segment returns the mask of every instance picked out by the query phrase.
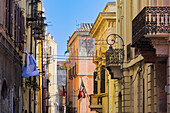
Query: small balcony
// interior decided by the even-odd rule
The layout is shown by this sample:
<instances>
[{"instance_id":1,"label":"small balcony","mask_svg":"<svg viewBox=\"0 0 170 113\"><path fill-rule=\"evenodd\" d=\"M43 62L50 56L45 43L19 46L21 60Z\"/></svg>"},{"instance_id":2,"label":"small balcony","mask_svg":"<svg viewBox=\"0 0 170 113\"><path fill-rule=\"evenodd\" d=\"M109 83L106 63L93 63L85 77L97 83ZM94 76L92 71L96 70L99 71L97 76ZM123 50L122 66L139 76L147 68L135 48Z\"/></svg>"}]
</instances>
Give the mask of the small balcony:
<instances>
[{"instance_id":1,"label":"small balcony","mask_svg":"<svg viewBox=\"0 0 170 113\"><path fill-rule=\"evenodd\" d=\"M164 37L168 36L168 33L170 33L170 7L144 7L140 13L133 19L132 24L132 46L135 47L140 50L140 53L144 56L146 60L145 62L155 62L156 56L158 56L159 52L154 44L156 41L156 43L161 41L162 40L166 41L166 38ZM161 52L160 54L162 54Z\"/></svg>"},{"instance_id":2,"label":"small balcony","mask_svg":"<svg viewBox=\"0 0 170 113\"><path fill-rule=\"evenodd\" d=\"M170 12L170 7L144 7L142 11L133 19L132 24L132 42L134 46L137 46L138 42L141 41L146 41L144 42L150 41L146 38L144 37L147 35L152 35L166 33L170 33L170 17L169 10Z\"/></svg>"},{"instance_id":3,"label":"small balcony","mask_svg":"<svg viewBox=\"0 0 170 113\"><path fill-rule=\"evenodd\" d=\"M90 97L90 106L89 106L91 110L91 111L95 111L102 112L102 95L96 94L91 94Z\"/></svg>"}]
</instances>

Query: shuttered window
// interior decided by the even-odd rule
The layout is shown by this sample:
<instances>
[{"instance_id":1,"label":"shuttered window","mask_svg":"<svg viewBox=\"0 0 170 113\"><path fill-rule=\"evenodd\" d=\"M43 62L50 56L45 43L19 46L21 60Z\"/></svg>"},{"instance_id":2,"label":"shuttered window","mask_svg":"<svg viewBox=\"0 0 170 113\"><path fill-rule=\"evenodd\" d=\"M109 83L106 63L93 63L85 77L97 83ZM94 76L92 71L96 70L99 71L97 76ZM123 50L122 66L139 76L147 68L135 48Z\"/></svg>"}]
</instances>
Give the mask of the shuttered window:
<instances>
[{"instance_id":1,"label":"shuttered window","mask_svg":"<svg viewBox=\"0 0 170 113\"><path fill-rule=\"evenodd\" d=\"M8 23L9 27L8 26L9 30L8 28L9 31L9 34L12 38L13 32L13 0L9 0L9 25Z\"/></svg>"},{"instance_id":2,"label":"shuttered window","mask_svg":"<svg viewBox=\"0 0 170 113\"><path fill-rule=\"evenodd\" d=\"M95 80L97 76L97 72L94 72L94 94L97 94L97 81Z\"/></svg>"},{"instance_id":3,"label":"shuttered window","mask_svg":"<svg viewBox=\"0 0 170 113\"><path fill-rule=\"evenodd\" d=\"M100 88L101 90L100 91L101 93L105 93L105 70L104 66L101 66L100 71L101 76L100 79L101 77L100 82L101 80L100 85L101 87Z\"/></svg>"},{"instance_id":4,"label":"shuttered window","mask_svg":"<svg viewBox=\"0 0 170 113\"><path fill-rule=\"evenodd\" d=\"M18 7L16 3L15 5L15 12L14 25L15 23L14 31L15 37L15 41L18 42Z\"/></svg>"},{"instance_id":5,"label":"shuttered window","mask_svg":"<svg viewBox=\"0 0 170 113\"><path fill-rule=\"evenodd\" d=\"M128 44L127 47L127 61L131 60L131 55L132 57L131 52L131 44Z\"/></svg>"},{"instance_id":6,"label":"shuttered window","mask_svg":"<svg viewBox=\"0 0 170 113\"><path fill-rule=\"evenodd\" d=\"M6 0L5 7L5 26L8 33L8 29L9 25L8 26L9 22L9 0Z\"/></svg>"},{"instance_id":7,"label":"shuttered window","mask_svg":"<svg viewBox=\"0 0 170 113\"><path fill-rule=\"evenodd\" d=\"M23 15L22 14L21 16L21 22L20 20L21 24L20 22L21 26L20 30L21 28L20 33L20 42L21 40L20 46L20 50L23 51L24 49L24 42L25 30L25 26L23 25L25 25L24 21L25 19ZM21 15L22 13L22 12L21 10Z\"/></svg>"}]
</instances>

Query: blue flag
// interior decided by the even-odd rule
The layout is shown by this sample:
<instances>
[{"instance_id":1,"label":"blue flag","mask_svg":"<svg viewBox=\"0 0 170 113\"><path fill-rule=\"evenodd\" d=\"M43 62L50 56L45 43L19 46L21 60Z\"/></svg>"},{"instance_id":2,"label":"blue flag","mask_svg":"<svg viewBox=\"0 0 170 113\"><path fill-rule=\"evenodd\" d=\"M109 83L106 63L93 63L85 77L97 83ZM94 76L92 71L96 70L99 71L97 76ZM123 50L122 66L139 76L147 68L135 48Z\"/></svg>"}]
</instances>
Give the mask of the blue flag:
<instances>
[{"instance_id":1,"label":"blue flag","mask_svg":"<svg viewBox=\"0 0 170 113\"><path fill-rule=\"evenodd\" d=\"M23 78L25 78L33 76L39 76L40 75L38 70L36 66L36 62L33 56L32 57L32 53L29 57L28 55L28 51L26 50L25 60L25 64L23 68L22 75Z\"/></svg>"}]
</instances>

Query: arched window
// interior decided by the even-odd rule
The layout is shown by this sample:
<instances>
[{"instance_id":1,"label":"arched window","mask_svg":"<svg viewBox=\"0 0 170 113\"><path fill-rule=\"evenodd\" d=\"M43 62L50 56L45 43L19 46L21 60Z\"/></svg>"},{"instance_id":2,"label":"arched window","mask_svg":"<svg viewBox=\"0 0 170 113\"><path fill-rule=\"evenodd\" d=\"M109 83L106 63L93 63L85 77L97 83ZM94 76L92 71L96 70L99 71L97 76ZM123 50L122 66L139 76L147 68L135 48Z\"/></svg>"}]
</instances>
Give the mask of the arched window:
<instances>
[{"instance_id":1,"label":"arched window","mask_svg":"<svg viewBox=\"0 0 170 113\"><path fill-rule=\"evenodd\" d=\"M1 93L2 99L8 98L7 97L8 91L7 90L8 88L7 87L6 80L4 80L3 83Z\"/></svg>"}]
</instances>

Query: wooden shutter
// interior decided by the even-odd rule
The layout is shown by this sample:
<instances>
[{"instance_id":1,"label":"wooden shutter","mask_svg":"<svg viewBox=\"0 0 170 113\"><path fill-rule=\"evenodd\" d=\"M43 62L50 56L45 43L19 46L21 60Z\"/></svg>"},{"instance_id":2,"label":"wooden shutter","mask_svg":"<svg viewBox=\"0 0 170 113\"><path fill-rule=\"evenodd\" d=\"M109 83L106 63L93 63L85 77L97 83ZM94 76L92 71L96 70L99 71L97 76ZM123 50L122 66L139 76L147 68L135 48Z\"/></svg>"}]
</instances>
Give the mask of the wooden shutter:
<instances>
[{"instance_id":1,"label":"wooden shutter","mask_svg":"<svg viewBox=\"0 0 170 113\"><path fill-rule=\"evenodd\" d=\"M131 52L131 44L128 44L127 47L127 61L131 60L131 55L132 57Z\"/></svg>"},{"instance_id":2,"label":"wooden shutter","mask_svg":"<svg viewBox=\"0 0 170 113\"><path fill-rule=\"evenodd\" d=\"M25 26L24 20L25 20L23 15L22 14L22 10L21 12L20 25L20 42L21 40L20 46L20 50L23 51L24 49L24 38L25 28L24 24Z\"/></svg>"},{"instance_id":3,"label":"wooden shutter","mask_svg":"<svg viewBox=\"0 0 170 113\"><path fill-rule=\"evenodd\" d=\"M101 66L100 71L101 77L100 81L101 81L100 83L100 87L101 91L100 89L101 93L105 93L105 70L104 66Z\"/></svg>"},{"instance_id":4,"label":"wooden shutter","mask_svg":"<svg viewBox=\"0 0 170 113\"><path fill-rule=\"evenodd\" d=\"M17 20L18 16L17 18L18 14L17 15L18 11L18 8L16 3L15 5L15 12L14 25L15 23L14 31L15 37L15 41L18 42L18 33L17 35L18 27L18 18Z\"/></svg>"},{"instance_id":5,"label":"wooden shutter","mask_svg":"<svg viewBox=\"0 0 170 113\"><path fill-rule=\"evenodd\" d=\"M94 72L94 94L97 94L97 81L95 80L97 76L97 72Z\"/></svg>"},{"instance_id":6,"label":"wooden shutter","mask_svg":"<svg viewBox=\"0 0 170 113\"><path fill-rule=\"evenodd\" d=\"M17 31L18 35L18 43L20 46L21 40L20 34L21 28L20 27L21 23L20 25L21 21L20 23L21 19L21 8L18 7L18 22L17 20L18 24L18 33Z\"/></svg>"},{"instance_id":7,"label":"wooden shutter","mask_svg":"<svg viewBox=\"0 0 170 113\"><path fill-rule=\"evenodd\" d=\"M5 11L6 9L5 14L6 12L5 17L5 27L8 33L8 29L9 25L8 26L9 22L9 0L6 0L5 7Z\"/></svg>"},{"instance_id":8,"label":"wooden shutter","mask_svg":"<svg viewBox=\"0 0 170 113\"><path fill-rule=\"evenodd\" d=\"M12 38L13 32L13 0L9 0L9 34Z\"/></svg>"}]
</instances>

